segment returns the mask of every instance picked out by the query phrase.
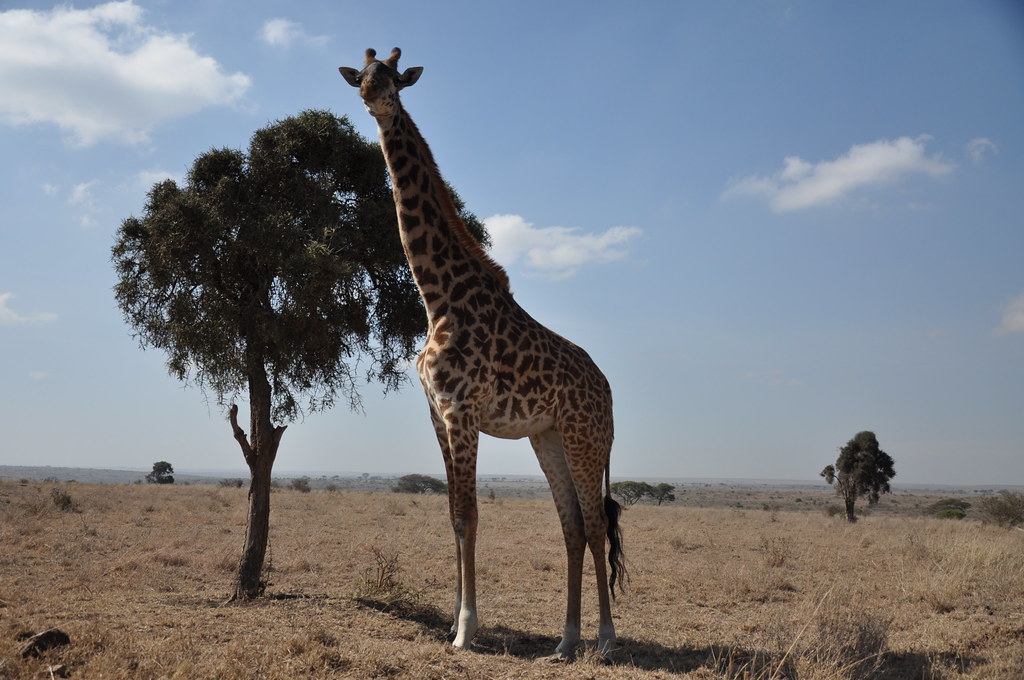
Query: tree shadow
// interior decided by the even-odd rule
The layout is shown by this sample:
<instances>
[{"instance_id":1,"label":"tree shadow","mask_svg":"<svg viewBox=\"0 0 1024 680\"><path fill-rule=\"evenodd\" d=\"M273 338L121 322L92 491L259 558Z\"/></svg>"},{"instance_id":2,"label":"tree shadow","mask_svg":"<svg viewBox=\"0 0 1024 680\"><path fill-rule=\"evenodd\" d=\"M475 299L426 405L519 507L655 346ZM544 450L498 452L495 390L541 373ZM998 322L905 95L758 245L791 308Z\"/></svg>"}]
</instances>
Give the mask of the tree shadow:
<instances>
[{"instance_id":1,"label":"tree shadow","mask_svg":"<svg viewBox=\"0 0 1024 680\"><path fill-rule=\"evenodd\" d=\"M363 596L353 598L354 602L362 607L384 613L394 617L416 623L444 640L451 625L450 617L446 615L437 607L433 605L419 603L415 599L403 598L376 598Z\"/></svg>"}]
</instances>

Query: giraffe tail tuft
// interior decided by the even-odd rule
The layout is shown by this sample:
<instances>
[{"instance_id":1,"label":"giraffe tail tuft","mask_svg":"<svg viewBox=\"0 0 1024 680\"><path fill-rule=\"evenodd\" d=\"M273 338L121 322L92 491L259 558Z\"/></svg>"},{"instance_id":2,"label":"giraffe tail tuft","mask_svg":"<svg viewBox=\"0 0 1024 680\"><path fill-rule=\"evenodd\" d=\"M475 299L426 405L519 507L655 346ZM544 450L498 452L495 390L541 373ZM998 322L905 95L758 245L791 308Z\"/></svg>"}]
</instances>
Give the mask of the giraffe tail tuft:
<instances>
[{"instance_id":1,"label":"giraffe tail tuft","mask_svg":"<svg viewBox=\"0 0 1024 680\"><path fill-rule=\"evenodd\" d=\"M609 553L608 557L610 569L610 577L609 581L611 596L615 599L615 586L618 581L620 593L624 590L624 585L629 579L628 573L625 567L622 545L622 533L619 521L622 509L619 503L612 498L609 491L605 498L604 505L607 518L607 534L609 541Z\"/></svg>"}]
</instances>

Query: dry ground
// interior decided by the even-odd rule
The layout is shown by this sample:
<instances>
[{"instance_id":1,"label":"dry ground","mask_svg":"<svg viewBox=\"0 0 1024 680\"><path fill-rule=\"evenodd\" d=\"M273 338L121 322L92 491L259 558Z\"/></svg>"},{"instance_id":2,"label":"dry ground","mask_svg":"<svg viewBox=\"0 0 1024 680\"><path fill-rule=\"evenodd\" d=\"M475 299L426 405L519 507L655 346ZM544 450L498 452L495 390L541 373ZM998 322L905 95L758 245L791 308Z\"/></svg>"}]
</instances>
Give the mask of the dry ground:
<instances>
[{"instance_id":1,"label":"dry ground","mask_svg":"<svg viewBox=\"0 0 1024 680\"><path fill-rule=\"evenodd\" d=\"M1024 666L1024 533L976 523L874 514L851 526L816 509L760 509L635 506L623 518L631 587L613 604L621 645L610 667L585 649L570 666L539 662L557 643L563 612L564 553L551 501L500 498L482 502L479 583L482 629L473 652L456 652L443 642L450 620L453 549L445 498L385 494L279 491L272 496L270 585L266 598L251 604L223 606L244 534L245 490L214 487L62 484L4 482L0 484L0 678L40 678L59 665L76 678L278 678L402 677L417 678L745 678L1018 679ZM72 644L22 660L20 635L56 626L69 634ZM584 635L596 635L596 598L585 580ZM72 502L70 511L57 508L62 493Z\"/></svg>"}]
</instances>

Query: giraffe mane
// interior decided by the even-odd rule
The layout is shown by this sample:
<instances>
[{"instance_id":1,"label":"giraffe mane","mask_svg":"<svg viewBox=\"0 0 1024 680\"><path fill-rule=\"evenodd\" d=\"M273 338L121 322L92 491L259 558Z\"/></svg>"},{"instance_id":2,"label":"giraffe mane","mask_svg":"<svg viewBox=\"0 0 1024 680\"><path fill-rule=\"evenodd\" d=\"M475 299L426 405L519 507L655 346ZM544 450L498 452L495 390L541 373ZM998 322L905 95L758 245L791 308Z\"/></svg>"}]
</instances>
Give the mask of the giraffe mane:
<instances>
[{"instance_id":1,"label":"giraffe mane","mask_svg":"<svg viewBox=\"0 0 1024 680\"><path fill-rule=\"evenodd\" d=\"M502 266L491 257L475 237L471 234L460 216L445 182L434 159L432 152L415 123L403 108L406 122L414 134L420 139L427 171L438 188L437 193L442 214L450 226L458 242L494 276L503 290L510 293L511 287L507 273Z\"/></svg>"},{"instance_id":2,"label":"giraffe mane","mask_svg":"<svg viewBox=\"0 0 1024 680\"><path fill-rule=\"evenodd\" d=\"M453 200L434 159L432 152L415 123L399 102L406 120L412 131L420 140L428 172L438 187L437 192L443 217L449 224L457 240L467 251L470 256L478 260L497 280L504 291L511 292L510 282L507 273L502 266L495 261L472 235L459 215ZM389 57L381 63L397 71L398 63L402 53L400 48L394 46ZM376 51L372 48L368 48L365 53L367 66L380 60L376 59Z\"/></svg>"}]
</instances>

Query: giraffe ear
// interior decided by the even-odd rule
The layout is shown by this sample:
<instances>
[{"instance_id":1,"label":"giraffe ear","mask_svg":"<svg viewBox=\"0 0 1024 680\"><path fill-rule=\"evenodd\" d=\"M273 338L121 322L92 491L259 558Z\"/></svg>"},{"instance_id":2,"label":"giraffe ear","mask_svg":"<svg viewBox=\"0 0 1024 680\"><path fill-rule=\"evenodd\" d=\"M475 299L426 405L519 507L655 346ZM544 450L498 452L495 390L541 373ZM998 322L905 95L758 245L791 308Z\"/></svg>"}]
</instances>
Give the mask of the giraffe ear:
<instances>
[{"instance_id":1,"label":"giraffe ear","mask_svg":"<svg viewBox=\"0 0 1024 680\"><path fill-rule=\"evenodd\" d=\"M405 70L399 78L398 83L400 88L411 86L418 80L423 71L423 67L412 67Z\"/></svg>"},{"instance_id":2,"label":"giraffe ear","mask_svg":"<svg viewBox=\"0 0 1024 680\"><path fill-rule=\"evenodd\" d=\"M355 87L360 87L359 71L353 68L347 67L339 67L339 71L344 79L351 85Z\"/></svg>"}]
</instances>

